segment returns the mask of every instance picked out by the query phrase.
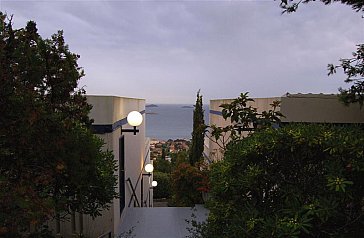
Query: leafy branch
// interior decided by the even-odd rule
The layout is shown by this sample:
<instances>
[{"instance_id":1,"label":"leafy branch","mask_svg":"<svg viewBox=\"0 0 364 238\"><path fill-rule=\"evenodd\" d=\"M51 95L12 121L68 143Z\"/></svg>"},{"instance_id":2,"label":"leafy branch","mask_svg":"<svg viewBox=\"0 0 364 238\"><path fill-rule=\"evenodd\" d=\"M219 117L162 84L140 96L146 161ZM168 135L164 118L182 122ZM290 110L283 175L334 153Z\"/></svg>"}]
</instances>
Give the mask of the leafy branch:
<instances>
[{"instance_id":1,"label":"leafy branch","mask_svg":"<svg viewBox=\"0 0 364 238\"><path fill-rule=\"evenodd\" d=\"M296 12L298 8L301 3L307 4L308 3L316 1L314 0L301 0L297 2L298 1L288 0L281 0L280 7L285 10L283 10L282 14ZM332 3L336 2L340 2L343 4L345 4L351 6L353 10L359 12L359 11L363 11L364 7L364 1L360 0L319 0L322 2L326 5L332 4Z\"/></svg>"},{"instance_id":2,"label":"leafy branch","mask_svg":"<svg viewBox=\"0 0 364 238\"><path fill-rule=\"evenodd\" d=\"M343 70L343 71L347 76L345 80L346 83L353 83L353 85L348 89L339 88L340 93L341 93L340 97L341 101L347 105L350 103L359 103L361 108L363 106L364 100L364 44L358 44L356 52L352 52L352 57L347 59L340 59L340 64L338 65L328 64L328 71L329 71L328 75L332 75L336 73L339 68Z\"/></svg>"},{"instance_id":3,"label":"leafy branch","mask_svg":"<svg viewBox=\"0 0 364 238\"><path fill-rule=\"evenodd\" d=\"M284 117L282 113L276 110L280 107L280 101L274 101L271 105L271 110L259 112L257 108L251 105L254 101L254 99L248 97L248 92L245 93L241 93L239 97L235 99L230 103L220 105L222 109L222 117L226 120L230 120L230 125L223 127L212 125L206 131L206 136L218 145L220 149L225 150L228 143L232 140L238 140L250 134L255 131L265 129L281 123L281 117Z\"/></svg>"}]
</instances>

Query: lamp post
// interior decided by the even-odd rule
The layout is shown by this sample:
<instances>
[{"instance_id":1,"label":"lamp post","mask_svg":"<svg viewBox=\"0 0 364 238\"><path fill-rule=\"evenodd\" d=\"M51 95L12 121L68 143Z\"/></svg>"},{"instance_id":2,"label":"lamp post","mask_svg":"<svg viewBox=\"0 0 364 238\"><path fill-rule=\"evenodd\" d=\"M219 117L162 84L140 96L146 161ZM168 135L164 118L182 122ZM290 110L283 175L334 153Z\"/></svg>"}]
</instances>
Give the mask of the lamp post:
<instances>
[{"instance_id":1,"label":"lamp post","mask_svg":"<svg viewBox=\"0 0 364 238\"><path fill-rule=\"evenodd\" d=\"M139 131L140 130L136 127L142 124L143 120L143 116L137 111L131 111L127 116L127 121L129 125L133 127L133 129L123 129L121 126L121 134L124 132L132 132L135 136ZM121 162L119 162L119 176L120 182L119 180L120 188L120 194L123 195L123 199L124 199L125 193L125 184L121 182L125 180L124 160L124 156ZM132 195L130 200L129 205L133 198L135 199L134 202L134 207L136 201L139 206L139 204L135 189L130 178L129 178L125 181L128 181L131 189L132 191ZM122 148L124 148L124 144L123 143Z\"/></svg>"},{"instance_id":2,"label":"lamp post","mask_svg":"<svg viewBox=\"0 0 364 238\"><path fill-rule=\"evenodd\" d=\"M151 187L150 188L148 191L149 195L149 207L151 207L151 203L150 189L155 189L153 188L156 187L158 185L157 181L152 181L151 185L153 186Z\"/></svg>"},{"instance_id":3,"label":"lamp post","mask_svg":"<svg viewBox=\"0 0 364 238\"><path fill-rule=\"evenodd\" d=\"M153 173L154 168L152 164L146 164L144 168L144 170L148 173L142 173L141 184L141 207L143 207L143 202L144 204L143 197L143 180L144 176L148 176L148 178L150 178L152 171ZM149 185L148 186L149 188Z\"/></svg>"},{"instance_id":4,"label":"lamp post","mask_svg":"<svg viewBox=\"0 0 364 238\"><path fill-rule=\"evenodd\" d=\"M143 116L137 111L133 111L129 113L127 117L127 121L129 125L133 126L133 129L121 129L121 133L124 132L133 132L134 136L135 135L139 132L139 129L137 129L137 125L138 126L142 123L143 119Z\"/></svg>"}]
</instances>

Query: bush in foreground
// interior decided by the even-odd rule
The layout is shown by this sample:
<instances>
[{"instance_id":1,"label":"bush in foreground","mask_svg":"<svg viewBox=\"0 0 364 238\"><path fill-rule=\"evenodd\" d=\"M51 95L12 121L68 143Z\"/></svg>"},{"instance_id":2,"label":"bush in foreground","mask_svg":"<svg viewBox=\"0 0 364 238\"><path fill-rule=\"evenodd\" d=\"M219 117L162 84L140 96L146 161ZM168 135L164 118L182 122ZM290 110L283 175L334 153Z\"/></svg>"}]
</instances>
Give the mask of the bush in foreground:
<instances>
[{"instance_id":1,"label":"bush in foreground","mask_svg":"<svg viewBox=\"0 0 364 238\"><path fill-rule=\"evenodd\" d=\"M256 133L242 140L230 143L226 152L224 160L212 166L211 175L211 192L212 198L209 205L210 213L207 223L195 226L196 230L193 237L225 237L229 238L234 237L361 237L364 232L364 213L363 209L364 183L364 131L357 127L339 127L319 125L291 125L280 129L270 129Z\"/></svg>"}]
</instances>

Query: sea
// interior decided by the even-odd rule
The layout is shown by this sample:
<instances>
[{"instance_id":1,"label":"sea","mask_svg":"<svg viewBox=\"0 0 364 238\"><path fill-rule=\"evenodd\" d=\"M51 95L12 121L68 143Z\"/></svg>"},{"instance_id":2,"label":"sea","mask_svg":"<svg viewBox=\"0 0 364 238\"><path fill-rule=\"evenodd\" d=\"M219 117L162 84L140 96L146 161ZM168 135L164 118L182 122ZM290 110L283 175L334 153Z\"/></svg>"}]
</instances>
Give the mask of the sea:
<instances>
[{"instance_id":1,"label":"sea","mask_svg":"<svg viewBox=\"0 0 364 238\"><path fill-rule=\"evenodd\" d=\"M193 105L179 104L155 104L151 105L146 105L146 136L155 139L163 140L174 139L191 139L192 128L193 124L193 112L194 108ZM203 105L204 111L204 118L206 125L209 121L208 117L209 115L208 111L209 109L208 105Z\"/></svg>"}]
</instances>

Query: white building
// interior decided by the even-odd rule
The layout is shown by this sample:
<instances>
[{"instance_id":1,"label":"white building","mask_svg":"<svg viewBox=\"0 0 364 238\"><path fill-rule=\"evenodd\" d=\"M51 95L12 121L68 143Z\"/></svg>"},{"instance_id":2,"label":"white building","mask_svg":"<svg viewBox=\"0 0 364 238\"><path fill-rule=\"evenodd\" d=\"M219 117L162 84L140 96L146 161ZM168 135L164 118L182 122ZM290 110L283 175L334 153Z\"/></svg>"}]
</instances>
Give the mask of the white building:
<instances>
[{"instance_id":1,"label":"white building","mask_svg":"<svg viewBox=\"0 0 364 238\"><path fill-rule=\"evenodd\" d=\"M255 101L247 104L257 108L258 112L267 111L273 108L269 105L276 101L280 101L282 105L278 109L285 117L281 119L283 123L301 122L306 123L323 123L346 124L364 123L364 108L362 111L359 105L355 104L346 106L339 101L337 95L317 94L290 94L288 93L281 97L263 98L253 98ZM210 101L209 122L210 125L216 125L220 127L224 127L230 124L230 120L225 120L222 116L220 104L232 103L233 99L217 99ZM210 139L206 138L205 143L204 155L209 161L222 160L223 154L219 146Z\"/></svg>"},{"instance_id":2,"label":"white building","mask_svg":"<svg viewBox=\"0 0 364 238\"><path fill-rule=\"evenodd\" d=\"M109 210L102 211L102 216L93 219L89 216L77 214L70 216L69 222L62 222L57 225L54 221L52 225L56 234L60 237L72 237L76 234L83 233L85 237L95 238L102 237L112 237L120 233L120 225L127 212L129 207L141 206L141 183L144 171L144 165L150 163L149 143L149 139L145 137L145 100L112 96L94 96L88 95L87 100L93 107L89 117L94 119L93 128L96 134L102 138L105 142L105 149L112 150L118 166L116 173L118 177L117 191L120 195L120 199L114 199ZM134 135L134 133L120 131L123 129L131 129L132 127L126 123L127 114L132 111L137 111L141 113L143 117L143 122L137 129L140 131ZM143 190L145 205L151 205L153 193L150 189L150 183L152 178L144 178L143 183Z\"/></svg>"}]
</instances>

